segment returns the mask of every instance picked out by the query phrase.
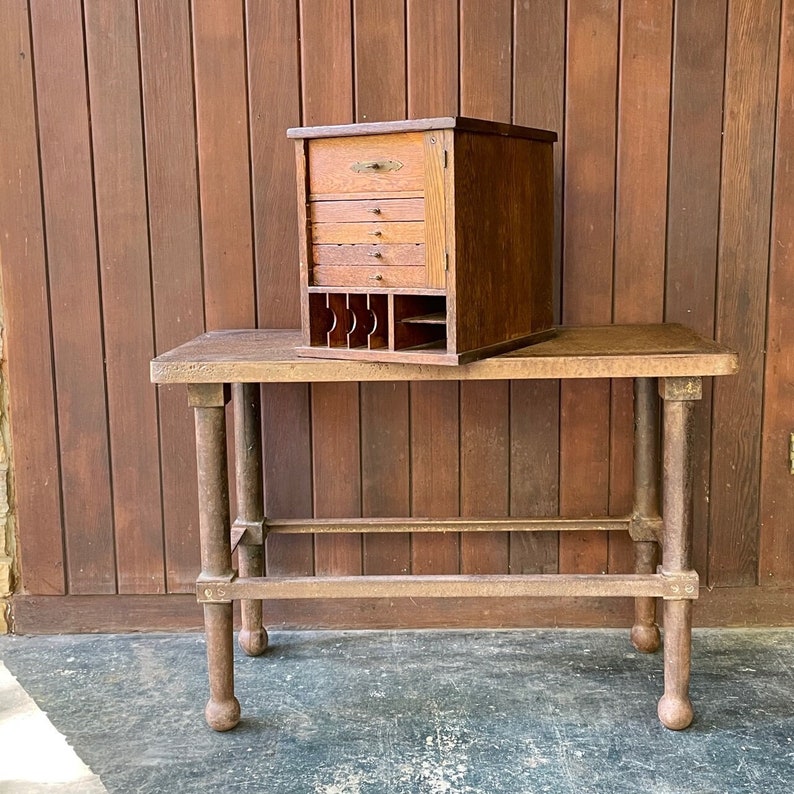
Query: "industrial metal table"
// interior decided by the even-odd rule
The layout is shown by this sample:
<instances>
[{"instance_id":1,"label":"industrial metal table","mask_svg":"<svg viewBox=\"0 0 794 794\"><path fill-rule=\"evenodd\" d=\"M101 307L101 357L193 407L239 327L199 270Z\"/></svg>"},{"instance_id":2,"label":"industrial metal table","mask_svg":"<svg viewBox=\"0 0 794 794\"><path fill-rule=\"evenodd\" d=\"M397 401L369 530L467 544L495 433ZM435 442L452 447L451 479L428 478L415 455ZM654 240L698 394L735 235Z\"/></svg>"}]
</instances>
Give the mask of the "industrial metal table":
<instances>
[{"instance_id":1,"label":"industrial metal table","mask_svg":"<svg viewBox=\"0 0 794 794\"><path fill-rule=\"evenodd\" d=\"M263 653L268 636L262 625L262 600L306 598L524 596L610 596L635 598L635 617L630 639L638 650L651 653L659 648L660 636L656 620L656 598L664 599L664 693L658 704L658 716L668 729L686 729L694 714L689 697L692 603L698 597L699 577L691 567L693 406L702 396L702 377L735 374L739 365L736 353L677 324L558 328L552 338L513 352L461 366L343 361L298 357L299 330L234 330L209 332L151 361L151 380L163 384L187 383L189 405L194 408L197 453L201 571L197 580L197 599L203 604L211 695L204 714L210 727L220 731L232 729L240 719L240 706L234 694L232 601L241 600L240 646L251 656ZM593 518L427 518L285 519L265 517L261 453L260 383L291 382L542 379L631 378L634 383L634 507L631 515ZM279 577L263 576L264 543L268 534L306 532L543 531L627 530L634 542L634 574L596 574ZM238 517L231 523L229 507L225 405L234 398L235 475ZM237 547L239 572L232 569L232 552ZM662 564L657 568L657 549L662 548Z\"/></svg>"}]
</instances>

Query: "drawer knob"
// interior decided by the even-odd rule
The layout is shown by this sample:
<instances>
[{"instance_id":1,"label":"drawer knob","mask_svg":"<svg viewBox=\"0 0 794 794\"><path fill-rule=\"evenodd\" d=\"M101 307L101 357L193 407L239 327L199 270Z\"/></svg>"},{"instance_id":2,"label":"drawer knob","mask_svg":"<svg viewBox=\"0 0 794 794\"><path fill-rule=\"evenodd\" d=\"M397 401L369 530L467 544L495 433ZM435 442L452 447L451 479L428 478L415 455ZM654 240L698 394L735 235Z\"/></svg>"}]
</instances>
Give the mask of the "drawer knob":
<instances>
[{"instance_id":1,"label":"drawer knob","mask_svg":"<svg viewBox=\"0 0 794 794\"><path fill-rule=\"evenodd\" d=\"M368 255L372 257L378 258L382 258L382 253L379 251L370 251L372 252L368 252Z\"/></svg>"},{"instance_id":2,"label":"drawer knob","mask_svg":"<svg viewBox=\"0 0 794 794\"><path fill-rule=\"evenodd\" d=\"M381 214L381 209L378 207L368 208L368 212L377 215Z\"/></svg>"},{"instance_id":3,"label":"drawer knob","mask_svg":"<svg viewBox=\"0 0 794 794\"><path fill-rule=\"evenodd\" d=\"M353 163L350 167L351 170L357 173L377 172L386 171L395 171L403 168L403 163L395 160L383 160L379 161L362 161Z\"/></svg>"},{"instance_id":4,"label":"drawer knob","mask_svg":"<svg viewBox=\"0 0 794 794\"><path fill-rule=\"evenodd\" d=\"M371 280L375 280L379 281L382 280L383 276L379 273L367 277Z\"/></svg>"},{"instance_id":5,"label":"drawer knob","mask_svg":"<svg viewBox=\"0 0 794 794\"><path fill-rule=\"evenodd\" d=\"M374 231L368 233L372 236L381 237L382 235L382 231L378 230Z\"/></svg>"}]
</instances>

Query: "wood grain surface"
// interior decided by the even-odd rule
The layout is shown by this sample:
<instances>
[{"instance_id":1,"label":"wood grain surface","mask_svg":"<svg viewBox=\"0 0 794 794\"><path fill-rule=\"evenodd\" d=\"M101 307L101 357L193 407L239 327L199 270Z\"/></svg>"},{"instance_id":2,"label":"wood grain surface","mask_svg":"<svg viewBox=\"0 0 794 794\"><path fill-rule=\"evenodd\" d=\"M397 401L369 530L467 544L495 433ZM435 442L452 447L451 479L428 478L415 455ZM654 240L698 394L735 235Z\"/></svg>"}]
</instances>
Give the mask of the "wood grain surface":
<instances>
[{"instance_id":1,"label":"wood grain surface","mask_svg":"<svg viewBox=\"0 0 794 794\"><path fill-rule=\"evenodd\" d=\"M137 15L130 5L116 9L98 1L84 3L97 226L100 264L106 378L112 478L117 584L119 593L165 592L163 530L156 394L138 378L129 378L130 371L141 372L154 349L151 274L148 233L148 215L138 53L126 45L136 37ZM104 78L109 74L116 76L113 82ZM118 84L126 87L119 95Z\"/></svg>"},{"instance_id":2,"label":"wood grain surface","mask_svg":"<svg viewBox=\"0 0 794 794\"><path fill-rule=\"evenodd\" d=\"M253 221L258 323L262 327L293 327L300 323L298 263L298 224L295 209L295 190L294 145L284 134L285 128L299 124L301 119L299 51L295 45L299 22L297 4L256 3L247 5L246 27L253 212ZM270 385L262 386L264 461L266 514L295 516L311 514L312 502L310 417L309 387L304 384ZM281 537L269 538L266 547L266 572L280 575L308 575L314 570L312 537Z\"/></svg>"},{"instance_id":3,"label":"wood grain surface","mask_svg":"<svg viewBox=\"0 0 794 794\"><path fill-rule=\"evenodd\" d=\"M742 0L730 4L728 14L721 197L716 338L735 346L741 355L742 369L733 389L717 383L714 387L712 460L712 490L721 497L712 501L709 552L709 585L735 586L756 584L758 579L760 456L761 452L761 421L770 229L779 35L780 31L779 3L769 0L757 4Z\"/></svg>"},{"instance_id":4,"label":"wood grain surface","mask_svg":"<svg viewBox=\"0 0 794 794\"><path fill-rule=\"evenodd\" d=\"M790 141L794 140L794 107L791 102L779 101L776 134L779 145L776 153L773 201L774 208L772 232L767 333L761 483L760 582L779 586L794 583L794 537L790 518L794 513L794 489L792 485L791 441L794 430L791 407L794 403L794 278L794 154ZM787 0L782 10L778 97L791 97L794 90L794 4Z\"/></svg>"},{"instance_id":5,"label":"wood grain surface","mask_svg":"<svg viewBox=\"0 0 794 794\"><path fill-rule=\"evenodd\" d=\"M409 387L411 443L411 507L414 515L455 516L460 513L459 388L458 383L411 383ZM428 3L423 0L408 0L406 8L407 48L407 101L409 118L425 118L440 114L454 116L459 112L458 91L459 80L458 65L459 37L457 1L449 0ZM442 535L415 534L412 539L412 571L419 574L459 572L460 539L457 532Z\"/></svg>"},{"instance_id":6,"label":"wood grain surface","mask_svg":"<svg viewBox=\"0 0 794 794\"><path fill-rule=\"evenodd\" d=\"M569 3L566 60L565 193L563 219L565 258L562 279L562 320L564 324L604 323L612 320L616 136L617 68L619 25L617 1L595 4L576 1ZM576 511L595 515L608 509L610 404L608 383L592 382L579 384L563 383L561 387L560 475L560 507L563 512ZM588 572L608 569L608 540L606 536L568 535L560 538L560 572Z\"/></svg>"},{"instance_id":7,"label":"wood grain surface","mask_svg":"<svg viewBox=\"0 0 794 794\"><path fill-rule=\"evenodd\" d=\"M60 3L54 13L42 6L31 9L32 43L37 54L37 107L42 134L40 150L49 281L53 355L57 393L57 420L61 474L64 535L60 544L66 551L65 569L70 593L97 594L116 592L116 580L106 378L94 189L85 66L85 45L81 3Z\"/></svg>"},{"instance_id":8,"label":"wood grain surface","mask_svg":"<svg viewBox=\"0 0 794 794\"><path fill-rule=\"evenodd\" d=\"M37 141L38 131L44 129L41 118L37 121L37 98L33 77L33 52L27 8L23 3L0 4L0 62L4 77L0 84L0 105L7 110L0 115L0 263L2 268L3 332L3 379L9 387L9 410L15 417L10 435L16 451L12 462L18 526L29 528L17 560L22 564L22 586L31 592L55 596L66 592L57 411L53 361L52 320L49 299L46 244L42 200L42 178ZM54 123L58 113L53 109L51 114Z\"/></svg>"},{"instance_id":9,"label":"wood grain surface","mask_svg":"<svg viewBox=\"0 0 794 794\"><path fill-rule=\"evenodd\" d=\"M460 408L461 515L485 511L504 516L509 512L509 383L505 381L485 384L461 384ZM509 0L486 2L482 0L460 0L460 110L462 114L499 122L512 122L511 82L512 44ZM506 573L509 566L509 538L498 535L476 537L463 535L461 539L461 573Z\"/></svg>"},{"instance_id":10,"label":"wood grain surface","mask_svg":"<svg viewBox=\"0 0 794 794\"><path fill-rule=\"evenodd\" d=\"M205 312L207 328L255 327L255 280L254 276L247 107L244 23L241 5L230 0L214 3L193 3L192 10L196 112Z\"/></svg>"},{"instance_id":11,"label":"wood grain surface","mask_svg":"<svg viewBox=\"0 0 794 794\"><path fill-rule=\"evenodd\" d=\"M161 353L180 343L186 332L199 334L205 329L204 318L198 189L195 149L195 109L192 85L191 29L188 8L163 0L143 0L139 5L140 48L150 255L153 290L152 300L156 352ZM166 386L158 388L160 459L172 463L161 467L165 575L168 592L188 592L194 580L198 559L197 493L183 484L196 478L193 416L185 408L185 390Z\"/></svg>"},{"instance_id":12,"label":"wood grain surface","mask_svg":"<svg viewBox=\"0 0 794 794\"><path fill-rule=\"evenodd\" d=\"M361 414L362 516L385 516L410 513L409 402L408 384L363 383L360 390ZM403 119L406 114L405 4L400 0L354 0L356 123ZM411 537L406 533L385 537L365 536L363 542L363 574L403 574L411 571ZM378 243L424 242L424 224L416 222L384 223ZM425 161L423 138L419 134L406 153L406 165L399 170L401 175L412 163ZM406 264L415 262L420 247L424 263L424 246L405 247L408 257ZM384 253L383 263L389 262L389 255ZM391 245L390 250L404 247Z\"/></svg>"},{"instance_id":13,"label":"wood grain surface","mask_svg":"<svg viewBox=\"0 0 794 794\"><path fill-rule=\"evenodd\" d=\"M618 102L614 273L612 321L619 323L660 322L663 318L664 308L670 80L654 79L659 75L669 75L671 68L673 1L651 2L632 0L621 4ZM611 398L609 512L615 514L632 510L633 437L633 389L630 381L613 381ZM634 569L634 550L625 533L610 533L608 567L609 571L628 572Z\"/></svg>"},{"instance_id":14,"label":"wood grain surface","mask_svg":"<svg viewBox=\"0 0 794 794\"><path fill-rule=\"evenodd\" d=\"M300 0L301 41L302 109L303 123L307 125L351 123L354 119L352 16L350 3L339 0ZM311 418L313 467L313 495L315 516L339 515L343 513L361 514L360 428L359 387L355 384L318 384L311 387ZM317 538L315 544L315 573L361 573L363 548L360 534L337 539Z\"/></svg>"},{"instance_id":15,"label":"wood grain surface","mask_svg":"<svg viewBox=\"0 0 794 794\"><path fill-rule=\"evenodd\" d=\"M459 367L363 362L347 364L341 369L338 362L298 356L297 350L302 338L299 330L238 330L209 332L157 357L151 364L152 381L158 383L292 382L312 382L438 380L462 381L495 380L502 378L542 379L555 378L579 379L645 377L679 377L735 374L740 366L735 352L682 326L674 324L558 327L548 339L514 351Z\"/></svg>"},{"instance_id":16,"label":"wood grain surface","mask_svg":"<svg viewBox=\"0 0 794 794\"><path fill-rule=\"evenodd\" d=\"M559 320L562 270L562 210L564 146L565 52L565 7L554 0L544 0L539 5L514 4L513 118L515 123L557 131L560 141L554 145L554 175L553 316ZM511 457L510 462L510 508L513 515L557 514L559 507L559 429L560 387L558 382L512 381L511 386L510 419ZM556 533L516 533L510 539L510 571L518 573L547 573L557 570L559 540Z\"/></svg>"},{"instance_id":17,"label":"wood grain surface","mask_svg":"<svg viewBox=\"0 0 794 794\"><path fill-rule=\"evenodd\" d=\"M688 0L675 4L670 131L670 161L667 220L667 258L665 304L665 320L686 323L700 333L710 337L714 335L720 184L722 110L725 57L725 37L727 2L703 3ZM694 557L694 566L705 576L707 572L710 499L711 413L712 382L705 379L701 408L695 414Z\"/></svg>"}]
</instances>

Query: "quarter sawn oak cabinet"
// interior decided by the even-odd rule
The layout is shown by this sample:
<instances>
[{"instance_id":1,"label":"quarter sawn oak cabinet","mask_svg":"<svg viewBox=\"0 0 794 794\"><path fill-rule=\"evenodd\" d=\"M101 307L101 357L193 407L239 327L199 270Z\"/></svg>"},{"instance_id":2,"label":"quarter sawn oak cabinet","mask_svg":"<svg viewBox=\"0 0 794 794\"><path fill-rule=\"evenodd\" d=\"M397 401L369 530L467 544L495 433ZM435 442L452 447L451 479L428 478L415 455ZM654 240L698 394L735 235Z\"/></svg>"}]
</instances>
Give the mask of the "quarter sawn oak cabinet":
<instances>
[{"instance_id":1,"label":"quarter sawn oak cabinet","mask_svg":"<svg viewBox=\"0 0 794 794\"><path fill-rule=\"evenodd\" d=\"M465 118L432 119L289 129L288 136L296 139L303 341L301 355L355 359L456 364L509 351L552 333L553 158L552 145L558 136L552 132Z\"/></svg>"}]
</instances>

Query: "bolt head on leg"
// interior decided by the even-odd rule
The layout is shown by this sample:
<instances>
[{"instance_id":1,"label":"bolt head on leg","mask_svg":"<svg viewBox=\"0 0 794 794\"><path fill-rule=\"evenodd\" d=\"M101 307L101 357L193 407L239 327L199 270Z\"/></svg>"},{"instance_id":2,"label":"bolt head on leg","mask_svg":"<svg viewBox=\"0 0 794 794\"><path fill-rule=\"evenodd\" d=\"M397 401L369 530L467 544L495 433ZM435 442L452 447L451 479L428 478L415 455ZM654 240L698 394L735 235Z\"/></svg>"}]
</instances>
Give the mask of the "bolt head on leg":
<instances>
[{"instance_id":1,"label":"bolt head on leg","mask_svg":"<svg viewBox=\"0 0 794 794\"><path fill-rule=\"evenodd\" d=\"M240 719L240 707L239 702L235 696L228 700L218 701L211 699L209 700L205 709L205 716L208 726L216 731L222 732L230 730L238 724Z\"/></svg>"},{"instance_id":2,"label":"bolt head on leg","mask_svg":"<svg viewBox=\"0 0 794 794\"><path fill-rule=\"evenodd\" d=\"M632 644L636 650L642 653L654 653L659 649L661 640L659 627L655 624L650 625L636 624L632 627L630 636Z\"/></svg>"},{"instance_id":3,"label":"bolt head on leg","mask_svg":"<svg viewBox=\"0 0 794 794\"><path fill-rule=\"evenodd\" d=\"M664 694L660 700L658 706L658 715L660 720L664 726L672 730L682 730L688 727L691 723L693 719L693 708L689 698Z\"/></svg>"},{"instance_id":4,"label":"bolt head on leg","mask_svg":"<svg viewBox=\"0 0 794 794\"><path fill-rule=\"evenodd\" d=\"M240 629L238 640L239 645L243 652L249 656L259 656L268 648L268 635L263 626L256 630Z\"/></svg>"}]
</instances>

